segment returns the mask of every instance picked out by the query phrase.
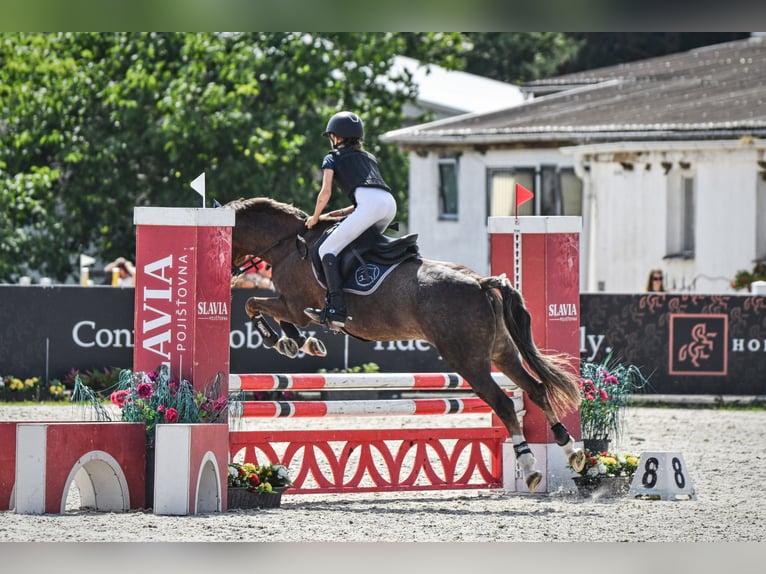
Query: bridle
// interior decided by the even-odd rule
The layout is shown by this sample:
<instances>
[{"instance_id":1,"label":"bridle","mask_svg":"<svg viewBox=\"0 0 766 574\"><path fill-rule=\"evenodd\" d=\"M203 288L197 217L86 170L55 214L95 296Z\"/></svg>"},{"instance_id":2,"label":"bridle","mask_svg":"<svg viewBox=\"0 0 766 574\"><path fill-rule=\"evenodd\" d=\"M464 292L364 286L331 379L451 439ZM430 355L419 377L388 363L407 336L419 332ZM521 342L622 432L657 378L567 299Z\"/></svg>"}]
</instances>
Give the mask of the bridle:
<instances>
[{"instance_id":1,"label":"bridle","mask_svg":"<svg viewBox=\"0 0 766 574\"><path fill-rule=\"evenodd\" d=\"M244 264L240 266L232 266L231 270L232 276L239 275L249 270L254 268L263 260L263 256L280 245L291 237L295 236L296 249L302 259L306 259L308 255L308 245L301 231L296 234L290 233L279 239L267 247L261 250L259 255L252 255L246 259ZM303 232L307 231L304 225Z\"/></svg>"}]
</instances>

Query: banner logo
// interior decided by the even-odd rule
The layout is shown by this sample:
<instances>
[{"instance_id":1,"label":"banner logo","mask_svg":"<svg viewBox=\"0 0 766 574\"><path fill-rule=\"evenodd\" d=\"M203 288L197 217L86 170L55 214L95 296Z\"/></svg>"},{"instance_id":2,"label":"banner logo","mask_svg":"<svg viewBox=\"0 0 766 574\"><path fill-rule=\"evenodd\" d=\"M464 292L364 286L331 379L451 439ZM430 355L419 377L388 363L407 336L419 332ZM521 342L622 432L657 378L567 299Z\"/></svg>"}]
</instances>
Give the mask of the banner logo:
<instances>
[{"instance_id":1,"label":"banner logo","mask_svg":"<svg viewBox=\"0 0 766 574\"><path fill-rule=\"evenodd\" d=\"M670 318L669 365L669 375L726 375L728 371L728 355L727 351L728 329L728 315L710 314L671 314Z\"/></svg>"}]
</instances>

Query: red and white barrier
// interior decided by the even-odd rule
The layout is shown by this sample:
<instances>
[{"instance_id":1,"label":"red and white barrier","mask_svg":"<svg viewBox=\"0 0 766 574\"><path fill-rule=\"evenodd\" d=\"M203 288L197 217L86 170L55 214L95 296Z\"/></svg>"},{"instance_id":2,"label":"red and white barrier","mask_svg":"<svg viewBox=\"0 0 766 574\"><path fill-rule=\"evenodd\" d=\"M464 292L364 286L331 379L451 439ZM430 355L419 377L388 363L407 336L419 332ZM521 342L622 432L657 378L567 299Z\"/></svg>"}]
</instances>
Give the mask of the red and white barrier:
<instances>
[{"instance_id":1,"label":"red and white barrier","mask_svg":"<svg viewBox=\"0 0 766 574\"><path fill-rule=\"evenodd\" d=\"M59 423L36 423L17 423L15 447L16 454L14 495L16 512L23 514L62 513L66 510L66 498L73 480L79 490L82 506L105 511L122 511L144 507L145 468L145 426L141 423Z\"/></svg>"},{"instance_id":2,"label":"red and white barrier","mask_svg":"<svg viewBox=\"0 0 766 574\"><path fill-rule=\"evenodd\" d=\"M163 424L157 426L155 460L154 491L154 513L162 515L185 515L223 511L227 508L226 491L228 468L228 426L221 424Z\"/></svg>"}]
</instances>

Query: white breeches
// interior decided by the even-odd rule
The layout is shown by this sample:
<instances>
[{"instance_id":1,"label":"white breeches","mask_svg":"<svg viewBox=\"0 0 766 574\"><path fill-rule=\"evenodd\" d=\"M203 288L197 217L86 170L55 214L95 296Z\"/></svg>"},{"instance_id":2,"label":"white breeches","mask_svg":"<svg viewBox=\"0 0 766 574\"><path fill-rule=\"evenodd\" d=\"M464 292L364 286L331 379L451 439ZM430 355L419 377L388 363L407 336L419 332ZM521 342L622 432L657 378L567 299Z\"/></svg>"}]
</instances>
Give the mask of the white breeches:
<instances>
[{"instance_id":1,"label":"white breeches","mask_svg":"<svg viewBox=\"0 0 766 574\"><path fill-rule=\"evenodd\" d=\"M319 248L319 254L321 259L327 254L338 255L342 250L365 231L374 226L381 234L395 218L397 207L393 195L384 189L367 187L360 187L355 190L356 206L354 212L341 222L322 244Z\"/></svg>"}]
</instances>

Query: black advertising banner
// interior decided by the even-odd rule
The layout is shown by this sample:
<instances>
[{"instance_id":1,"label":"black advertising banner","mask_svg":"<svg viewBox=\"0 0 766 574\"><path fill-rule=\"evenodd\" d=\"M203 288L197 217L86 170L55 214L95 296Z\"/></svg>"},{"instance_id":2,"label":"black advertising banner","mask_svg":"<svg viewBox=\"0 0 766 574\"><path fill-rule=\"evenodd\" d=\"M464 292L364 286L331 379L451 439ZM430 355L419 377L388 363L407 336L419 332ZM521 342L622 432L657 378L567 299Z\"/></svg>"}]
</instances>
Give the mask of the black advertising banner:
<instances>
[{"instance_id":1,"label":"black advertising banner","mask_svg":"<svg viewBox=\"0 0 766 574\"><path fill-rule=\"evenodd\" d=\"M72 368L83 371L108 367L133 368L134 289L103 286L0 286L0 376L63 378ZM229 341L231 373L312 373L322 369L333 371L375 362L383 372L440 372L446 369L437 352L425 341L367 342L329 332L313 325L307 332L322 340L328 351L327 358L318 358L299 354L298 358L290 359L264 346L262 338L244 312L245 300L257 292L253 290L233 290ZM268 296L270 292L258 292L262 296ZM275 330L278 324L270 321Z\"/></svg>"},{"instance_id":2,"label":"black advertising banner","mask_svg":"<svg viewBox=\"0 0 766 574\"><path fill-rule=\"evenodd\" d=\"M658 294L629 295L596 293L580 295L580 361L602 361L610 351L615 359L639 366L650 379L653 393L766 395L766 297L745 295L717 296ZM131 368L133 363L134 290L130 288L63 286L48 287L0 285L0 376L63 378L72 368L83 371L108 367ZM308 332L321 339L328 349L327 357L319 358L302 355L292 360L264 347L262 338L244 313L245 302L256 290L233 290L229 341L231 373L312 373L322 369L330 371L376 363L382 372L449 372L436 350L424 341L367 342L312 326Z\"/></svg>"},{"instance_id":3,"label":"black advertising banner","mask_svg":"<svg viewBox=\"0 0 766 574\"><path fill-rule=\"evenodd\" d=\"M581 296L581 360L600 362L610 351L616 360L637 365L645 375L650 375L651 392L665 394L766 395L766 297L745 295L716 296L661 294L624 295L585 294Z\"/></svg>"}]
</instances>

